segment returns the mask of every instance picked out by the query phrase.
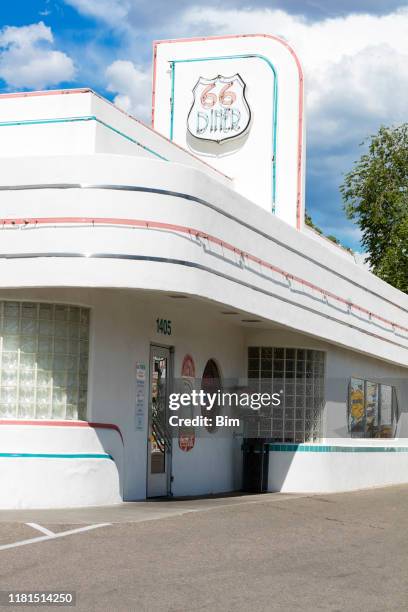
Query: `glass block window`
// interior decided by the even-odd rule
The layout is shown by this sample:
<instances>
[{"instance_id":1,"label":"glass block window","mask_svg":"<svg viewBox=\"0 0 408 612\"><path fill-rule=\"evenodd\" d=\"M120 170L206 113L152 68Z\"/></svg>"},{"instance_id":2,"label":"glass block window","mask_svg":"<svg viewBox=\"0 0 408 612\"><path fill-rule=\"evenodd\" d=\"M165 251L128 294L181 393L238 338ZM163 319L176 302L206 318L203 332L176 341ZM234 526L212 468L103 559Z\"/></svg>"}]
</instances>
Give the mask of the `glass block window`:
<instances>
[{"instance_id":1,"label":"glass block window","mask_svg":"<svg viewBox=\"0 0 408 612\"><path fill-rule=\"evenodd\" d=\"M322 413L324 405L324 393L325 363L324 352L316 350L293 348L257 347L248 347L248 379L250 391L260 393L280 393L282 402L280 406L271 407L257 415L251 415L246 425L248 437L260 437L267 438L273 441L293 442L298 443L317 440L322 436Z\"/></svg>"},{"instance_id":2,"label":"glass block window","mask_svg":"<svg viewBox=\"0 0 408 612\"><path fill-rule=\"evenodd\" d=\"M6 301L0 301L0 418L53 419L86 419L88 367L89 314L89 309L59 304Z\"/></svg>"}]
</instances>

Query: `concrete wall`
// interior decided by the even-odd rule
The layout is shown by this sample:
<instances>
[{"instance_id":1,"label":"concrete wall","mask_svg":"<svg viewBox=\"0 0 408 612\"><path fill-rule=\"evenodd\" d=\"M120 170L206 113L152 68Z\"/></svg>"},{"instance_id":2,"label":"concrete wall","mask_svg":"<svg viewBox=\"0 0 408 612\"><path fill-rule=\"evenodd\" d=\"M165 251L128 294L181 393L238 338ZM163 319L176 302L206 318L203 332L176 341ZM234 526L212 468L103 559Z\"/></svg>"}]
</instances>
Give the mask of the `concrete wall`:
<instances>
[{"instance_id":1,"label":"concrete wall","mask_svg":"<svg viewBox=\"0 0 408 612\"><path fill-rule=\"evenodd\" d=\"M408 332L396 326L408 326L408 297L347 259L328 250L325 245L299 232L201 172L183 165L130 156L102 155L25 158L24 165L9 158L2 161L8 188L2 194L3 219L11 219L9 224L1 225L0 286L87 286L179 291L217 302L347 348L397 364L408 365ZM46 188L57 183L79 185L68 189ZM340 302L324 291L335 293L349 303ZM108 183L125 189L99 189ZM262 259L265 263L256 263L249 255ZM13 189L13 185L25 185L24 189ZM16 225L10 225L12 219L21 219ZM43 185L40 189L29 188L30 185ZM50 219L35 224L34 219ZM33 219L27 226L23 219ZM354 309L352 303L366 310ZM157 226L164 223L170 227Z\"/></svg>"},{"instance_id":2,"label":"concrete wall","mask_svg":"<svg viewBox=\"0 0 408 612\"><path fill-rule=\"evenodd\" d=\"M98 469L105 473L113 498L144 499L146 487L147 392L144 430L135 429L135 363L148 363L151 342L175 347L175 375L179 374L185 353L193 354L199 378L208 358L217 359L223 379L246 376L246 345L311 347L327 351L325 436L346 436L346 382L350 376L404 380L408 365L408 296L394 289L321 240L296 230L234 191L231 181L193 156L86 90L79 94L39 96L0 96L1 211L0 298L79 303L92 309L88 419L120 425L125 449L112 451L113 460L101 458ZM174 448L174 494L218 492L239 487L240 442L215 434L199 440L188 454ZM94 448L110 454L111 443L96 432L99 447L90 432L80 440L83 454ZM50 429L36 428L32 443L39 436L45 452L56 453ZM398 386L400 408L404 414L399 426L399 436L407 435L405 382ZM156 334L156 317L173 319L172 338ZM31 452L19 447L20 437L9 428L10 453ZM258 319L259 333L244 333L241 319ZM95 464L78 464L85 488ZM78 499L70 492L71 503L92 503L89 497L84 498L78 487ZM91 496L96 504L106 498L98 485ZM189 300L172 300L168 295L182 292ZM37 467L29 468L32 480L40 477ZM220 312L233 309L235 316L222 318ZM23 494L10 491L18 505ZM61 470L48 476L57 483ZM293 474L298 486L302 471ZM58 503L66 503L61 491ZM68 117L87 119L68 122ZM46 459L37 458L36 467Z\"/></svg>"},{"instance_id":3,"label":"concrete wall","mask_svg":"<svg viewBox=\"0 0 408 612\"><path fill-rule=\"evenodd\" d=\"M123 492L124 457L123 444L117 431L91 427L87 428L76 426L74 422L43 425L39 422L31 425L22 421L17 424L9 424L5 421L0 421L0 509L66 507L93 505L108 505L118 503L122 500Z\"/></svg>"},{"instance_id":4,"label":"concrete wall","mask_svg":"<svg viewBox=\"0 0 408 612\"><path fill-rule=\"evenodd\" d=\"M115 503L121 500L144 499L146 494L147 448L148 381L146 387L143 430L136 430L135 404L136 392L135 368L138 361L149 367L150 344L174 346L174 377L180 377L184 356L189 353L194 359L197 379L201 379L206 362L211 358L217 361L223 382L246 378L246 347L259 345L313 348L326 351L326 372L327 376L324 436L332 438L328 443L336 446L347 444L347 384L349 376L365 376L396 384L402 413L407 414L404 369L338 348L305 335L279 329L263 329L255 332L223 315L221 306L192 299L173 299L170 293L154 293L125 290L28 288L1 290L0 299L33 300L82 305L91 309L88 420L97 423L110 423L118 426L123 436L123 445L118 431L78 427L75 423L23 425L1 421L0 428L2 452L19 456L2 456L0 467L0 507L41 507ZM272 451L270 457L270 488L289 491L324 491L363 487L404 481L406 455L403 451L390 455L384 452L356 454L335 452L316 453ZM179 449L177 436L173 441L172 474L172 491L175 496L223 492L241 488L241 438L227 435L220 429L215 434L197 435L194 448L188 453ZM172 319L172 337L165 337L156 332L157 317ZM360 441L353 439L348 444L401 446L402 441Z\"/></svg>"},{"instance_id":5,"label":"concrete wall","mask_svg":"<svg viewBox=\"0 0 408 612\"><path fill-rule=\"evenodd\" d=\"M315 493L330 493L397 484L408 483L408 446L405 441L397 442L386 440L354 441L349 443L336 440L325 440L320 445L301 445L302 449L291 450L289 445L276 445L276 449L269 452L269 476L268 491Z\"/></svg>"},{"instance_id":6,"label":"concrete wall","mask_svg":"<svg viewBox=\"0 0 408 612\"><path fill-rule=\"evenodd\" d=\"M113 460L66 459L64 464L55 459L14 459L13 471L28 463L32 487L23 495L25 478L19 480L22 489L16 492L0 485L3 492L0 503L11 507L25 503L31 506L100 504L118 502L122 495L125 500L145 499L146 494L148 399L149 384L146 380L144 430L136 430L135 408L136 396L136 362L143 362L149 368L150 344L174 346L174 376L180 377L183 358L188 353L194 357L197 378L201 378L206 363L211 357L218 362L223 380L239 376L245 366L242 334L236 333L236 327L216 319L214 314L204 305L190 305L188 300L176 300L164 294L152 296L139 292L73 289L27 289L0 291L0 299L18 299L86 305L91 308L88 421L116 424L123 434L123 447L116 432L37 425L33 428L8 426L4 420L0 427L0 433L7 442L7 451L11 453L31 453L40 449L42 453L105 453L113 455ZM239 441L224 437L220 431L198 438L192 451L184 452L179 449L177 437L173 442L173 493L177 495L212 493L232 490L239 487L237 466L240 462ZM172 337L166 337L156 333L156 317L172 319ZM40 484L44 474L54 484L47 494ZM5 467L0 475L0 481L5 483L10 472ZM71 478L75 480L75 487L70 486Z\"/></svg>"},{"instance_id":7,"label":"concrete wall","mask_svg":"<svg viewBox=\"0 0 408 612\"><path fill-rule=\"evenodd\" d=\"M0 94L0 157L79 155L87 153L109 153L165 160L197 168L216 180L231 186L230 179L191 153L171 143L165 138L141 122L121 110L89 89L77 89L9 94Z\"/></svg>"},{"instance_id":8,"label":"concrete wall","mask_svg":"<svg viewBox=\"0 0 408 612\"><path fill-rule=\"evenodd\" d=\"M267 346L317 349L325 352L325 405L323 415L323 427L322 434L323 438L350 438L347 416L348 385L351 378L360 378L393 386L396 388L400 417L396 436L403 438L408 437L408 373L406 369L380 360L369 357L299 333L277 329L272 331L246 332L246 346Z\"/></svg>"},{"instance_id":9,"label":"concrete wall","mask_svg":"<svg viewBox=\"0 0 408 612\"><path fill-rule=\"evenodd\" d=\"M265 346L309 348L326 351L325 405L323 415L322 442L297 445L283 443L271 445L269 457L269 491L321 493L343 491L408 482L408 379L406 369L383 362L300 334L278 330L265 332L246 333L246 346ZM348 428L348 414L347 410L348 386L351 376L395 386L400 413L396 439L390 440L351 438Z\"/></svg>"},{"instance_id":10,"label":"concrete wall","mask_svg":"<svg viewBox=\"0 0 408 612\"><path fill-rule=\"evenodd\" d=\"M338 347L331 347L327 354L327 361L326 374L327 378L326 389L326 403L324 436L328 438L343 437L350 437L347 424L347 404L348 384L351 378L359 378L394 386L396 390L400 416L397 432L397 436L401 438L408 437L408 422L407 418L408 408L408 374L405 368L391 365L376 359L365 357L351 351L347 351Z\"/></svg>"}]
</instances>

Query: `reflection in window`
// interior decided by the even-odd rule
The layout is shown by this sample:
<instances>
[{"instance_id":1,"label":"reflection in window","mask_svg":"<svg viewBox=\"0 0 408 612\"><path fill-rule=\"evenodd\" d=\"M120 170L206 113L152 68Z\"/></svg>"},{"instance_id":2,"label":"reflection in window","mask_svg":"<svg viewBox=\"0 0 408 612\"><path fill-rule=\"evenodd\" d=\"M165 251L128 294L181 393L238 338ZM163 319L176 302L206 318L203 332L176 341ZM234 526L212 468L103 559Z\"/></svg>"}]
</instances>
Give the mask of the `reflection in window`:
<instances>
[{"instance_id":1,"label":"reflection in window","mask_svg":"<svg viewBox=\"0 0 408 612\"><path fill-rule=\"evenodd\" d=\"M166 432L166 410L168 391L167 387L168 383L168 359L159 355L153 355L153 366L152 370L153 374L152 380L151 403L151 474L165 473L166 469L166 454L168 443Z\"/></svg>"},{"instance_id":2,"label":"reflection in window","mask_svg":"<svg viewBox=\"0 0 408 612\"><path fill-rule=\"evenodd\" d=\"M57 304L5 301L0 301L0 418L53 419L86 419L88 364L89 309Z\"/></svg>"},{"instance_id":3,"label":"reflection in window","mask_svg":"<svg viewBox=\"0 0 408 612\"><path fill-rule=\"evenodd\" d=\"M382 435L381 437L391 437L393 434L393 427L392 429L393 421L392 398L394 389L391 386L381 385L380 401L381 409L381 419L380 423ZM396 400L395 403L396 406Z\"/></svg>"},{"instance_id":4,"label":"reflection in window","mask_svg":"<svg viewBox=\"0 0 408 612\"><path fill-rule=\"evenodd\" d=\"M398 407L396 393L394 387L360 379L352 378L349 387L349 399L348 403L349 419L349 429L352 437L383 438L394 437L396 426L398 419Z\"/></svg>"},{"instance_id":5,"label":"reflection in window","mask_svg":"<svg viewBox=\"0 0 408 612\"><path fill-rule=\"evenodd\" d=\"M378 427L378 419L379 399L378 394L379 388L378 384L368 381L367 380L366 387L366 396L365 419L366 430L369 436L370 437L374 437L375 432Z\"/></svg>"},{"instance_id":6,"label":"reflection in window","mask_svg":"<svg viewBox=\"0 0 408 612\"><path fill-rule=\"evenodd\" d=\"M351 379L349 398L349 424L351 433L356 435L364 432L364 416L365 412L364 407L364 381L359 379Z\"/></svg>"}]
</instances>

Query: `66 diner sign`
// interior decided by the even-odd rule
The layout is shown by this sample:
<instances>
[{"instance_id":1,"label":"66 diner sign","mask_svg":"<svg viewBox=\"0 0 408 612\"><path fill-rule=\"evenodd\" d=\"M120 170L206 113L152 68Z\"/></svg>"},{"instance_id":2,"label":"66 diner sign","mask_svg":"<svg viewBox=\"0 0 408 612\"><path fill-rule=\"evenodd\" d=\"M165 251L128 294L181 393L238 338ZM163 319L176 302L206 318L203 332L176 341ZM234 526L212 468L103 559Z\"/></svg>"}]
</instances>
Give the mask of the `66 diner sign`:
<instances>
[{"instance_id":1,"label":"66 diner sign","mask_svg":"<svg viewBox=\"0 0 408 612\"><path fill-rule=\"evenodd\" d=\"M230 77L219 75L211 79L200 77L193 89L194 100L188 115L187 126L189 133L197 139L220 143L239 137L247 131L251 120L251 111L245 96L246 84L238 73Z\"/></svg>"}]
</instances>

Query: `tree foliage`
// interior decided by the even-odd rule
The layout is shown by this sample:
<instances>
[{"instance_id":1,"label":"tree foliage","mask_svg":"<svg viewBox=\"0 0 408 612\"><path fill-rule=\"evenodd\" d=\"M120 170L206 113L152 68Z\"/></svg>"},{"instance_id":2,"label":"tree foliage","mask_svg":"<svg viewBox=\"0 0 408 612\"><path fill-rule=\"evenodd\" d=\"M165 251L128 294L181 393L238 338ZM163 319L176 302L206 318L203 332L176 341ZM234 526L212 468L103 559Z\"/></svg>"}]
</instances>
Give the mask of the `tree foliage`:
<instances>
[{"instance_id":1,"label":"tree foliage","mask_svg":"<svg viewBox=\"0 0 408 612\"><path fill-rule=\"evenodd\" d=\"M322 236L323 232L322 229L315 224L311 216L306 209L305 214L305 221L306 225L307 225L313 229Z\"/></svg>"},{"instance_id":2,"label":"tree foliage","mask_svg":"<svg viewBox=\"0 0 408 612\"><path fill-rule=\"evenodd\" d=\"M347 216L356 221L362 232L362 244L367 252L369 263L373 272L381 278L404 292L408 292L408 123L395 127L381 127L377 134L368 139L368 151L354 164L354 168L346 175L343 185L340 187Z\"/></svg>"},{"instance_id":3,"label":"tree foliage","mask_svg":"<svg viewBox=\"0 0 408 612\"><path fill-rule=\"evenodd\" d=\"M325 235L323 231L320 227L315 224L311 216L306 209L305 214L305 224L312 228L314 231L323 236L334 243L351 253L353 253L351 249L343 245L337 237L333 235Z\"/></svg>"}]
</instances>

